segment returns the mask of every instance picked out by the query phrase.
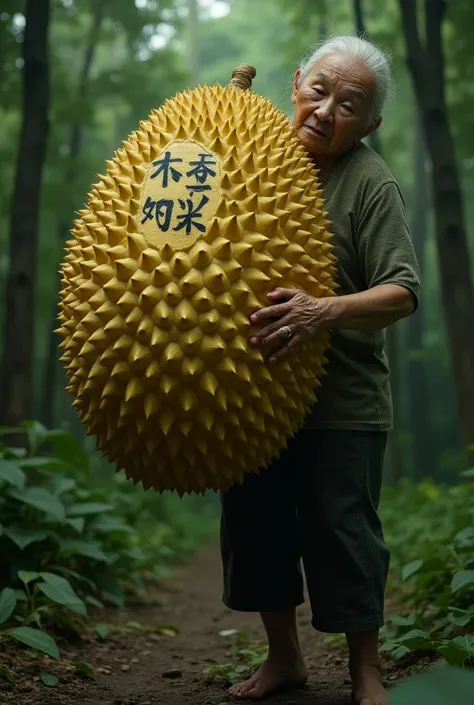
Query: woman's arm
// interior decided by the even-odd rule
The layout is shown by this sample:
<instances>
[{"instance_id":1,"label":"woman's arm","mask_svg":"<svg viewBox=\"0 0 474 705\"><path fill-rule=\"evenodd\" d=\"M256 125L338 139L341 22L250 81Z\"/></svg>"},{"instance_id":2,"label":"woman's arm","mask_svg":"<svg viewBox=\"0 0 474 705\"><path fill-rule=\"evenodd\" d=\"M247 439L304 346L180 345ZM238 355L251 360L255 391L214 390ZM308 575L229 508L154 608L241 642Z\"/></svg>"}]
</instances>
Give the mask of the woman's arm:
<instances>
[{"instance_id":1,"label":"woman's arm","mask_svg":"<svg viewBox=\"0 0 474 705\"><path fill-rule=\"evenodd\" d=\"M388 327L401 318L409 316L414 312L416 305L414 295L409 289L397 284L382 284L365 291L352 294L325 298L319 300L322 309L321 314L324 329L345 329L374 331Z\"/></svg>"}]
</instances>

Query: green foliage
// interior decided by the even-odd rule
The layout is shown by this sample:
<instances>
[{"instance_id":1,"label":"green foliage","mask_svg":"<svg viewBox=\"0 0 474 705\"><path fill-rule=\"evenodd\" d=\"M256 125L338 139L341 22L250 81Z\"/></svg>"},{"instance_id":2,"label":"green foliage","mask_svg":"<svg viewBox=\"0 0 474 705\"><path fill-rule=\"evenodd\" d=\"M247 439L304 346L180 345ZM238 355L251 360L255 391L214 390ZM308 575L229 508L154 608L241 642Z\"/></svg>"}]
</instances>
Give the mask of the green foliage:
<instances>
[{"instance_id":1,"label":"green foliage","mask_svg":"<svg viewBox=\"0 0 474 705\"><path fill-rule=\"evenodd\" d=\"M226 653L232 660L227 663L221 664L216 663L203 669L203 674L211 679L222 681L228 684L232 684L247 676L263 663L266 659L268 654L268 646L266 645L252 643L249 637L246 633L232 629L219 632L221 637L226 638L234 637L234 641Z\"/></svg>"},{"instance_id":2,"label":"green foliage","mask_svg":"<svg viewBox=\"0 0 474 705\"><path fill-rule=\"evenodd\" d=\"M56 686L58 682L58 678L53 674L45 672L41 672L41 679L44 684L48 687L54 687Z\"/></svg>"},{"instance_id":3,"label":"green foliage","mask_svg":"<svg viewBox=\"0 0 474 705\"><path fill-rule=\"evenodd\" d=\"M383 505L383 514L386 537L392 550L393 589L400 593L400 601L405 610L400 614L390 616L383 631L384 649L390 651L396 660L416 651L430 652L446 660L452 666L474 665L474 484L467 482L455 487L439 486L429 480L416 486L406 482L394 490L386 490Z\"/></svg>"},{"instance_id":4,"label":"green foliage","mask_svg":"<svg viewBox=\"0 0 474 705\"><path fill-rule=\"evenodd\" d=\"M392 552L392 567L389 593L396 596L402 608L400 614L389 614L385 627L381 631L381 650L389 653L394 660L400 660L408 654L429 654L442 663L453 667L474 666L474 483L470 482L471 470L464 473L467 482L453 488L427 481L416 486L406 481L396 488L385 489L382 507L385 535ZM207 676L234 682L263 662L268 654L265 646L250 643L247 635L234 630L220 632L224 638L235 637L228 652L229 662L222 664L214 664L203 671ZM331 635L326 641L338 645L344 635ZM431 680L414 688L429 688Z\"/></svg>"},{"instance_id":5,"label":"green foliage","mask_svg":"<svg viewBox=\"0 0 474 705\"><path fill-rule=\"evenodd\" d=\"M390 705L417 705L421 703L429 705L467 705L472 702L474 690L474 672L464 669L435 666L422 675L415 675L406 682L396 686L391 693Z\"/></svg>"},{"instance_id":6,"label":"green foliage","mask_svg":"<svg viewBox=\"0 0 474 705\"><path fill-rule=\"evenodd\" d=\"M174 41L157 42L164 29L171 38L180 27L179 4L171 0L143 3L98 0L78 1L52 0L50 36L51 103L47 161L43 177L38 257L37 315L35 359L37 400L40 407L42 371L53 324L53 313L59 285L55 276L64 246L77 211L82 207L98 173L104 173L105 162L147 115L186 82L186 67ZM5 0L0 12L0 162L0 280L4 286L8 269L8 221L21 124L21 80L24 1ZM59 409L56 418L72 417L70 410L64 416ZM90 66L84 81L84 67L89 59ZM74 141L79 148L74 156L71 152ZM0 332L4 313L0 304Z\"/></svg>"},{"instance_id":7,"label":"green foliage","mask_svg":"<svg viewBox=\"0 0 474 705\"><path fill-rule=\"evenodd\" d=\"M103 173L106 160L150 110L190 84L190 68L187 64L186 3L182 0L127 2L53 0L51 35L52 104L48 156L43 182L38 268L35 362L36 416L52 424L65 420L72 425L78 423L64 390L65 376L58 371L54 394L45 382L45 369L59 283L51 273L56 272L75 213L83 205L97 173ZM211 17L211 2L202 3L198 33L200 82L228 82L231 70L240 62L251 62L258 68L254 88L291 114L290 88L295 70L323 33L354 32L354 6L352 0L333 2L326 0L231 0L229 14L219 19ZM426 326L423 365L427 367L429 388L435 390L427 405L432 433L428 440L431 449L424 468L415 468L408 456L405 465L413 478L436 472L436 479L449 481L459 469L460 459L452 376L442 314L431 220L420 312ZM413 157L415 139L413 95L406 64L398 0L390 0L382 6L378 0L364 0L363 7L369 36L392 52L396 87L395 100L389 101L380 133L384 156L399 182L411 213L415 193ZM4 0L0 17L0 162L0 281L6 281L8 268L8 219L21 119L21 57L23 33L21 0ZM469 0L449 4L443 37L447 61L448 97L466 201L466 217L474 256L474 239L470 222L474 223L472 132L469 128L472 82L471 41L468 29L474 6ZM411 345L405 325L401 323L401 379L393 381L402 388L404 411L411 403L405 375ZM416 428L400 428L397 435L408 439L418 432ZM49 417L41 402L49 394L54 413ZM74 135L81 137L79 153L74 157L71 152ZM86 56L93 57L86 80L82 80ZM413 456L408 444L403 449L404 455ZM4 308L0 304L0 337Z\"/></svg>"},{"instance_id":8,"label":"green foliage","mask_svg":"<svg viewBox=\"0 0 474 705\"><path fill-rule=\"evenodd\" d=\"M214 535L217 527L217 513L213 502L197 497L178 498L174 495L161 495L137 488L110 468L105 479L96 454L86 452L73 436L62 430L49 431L36 421L24 425L28 436L28 448L0 447L0 552L2 556L0 583L4 587L0 592L0 638L13 638L54 658L60 658L57 646L48 631L55 626L68 633L79 633L91 616L91 610L107 603L122 608L128 594L169 573L171 563L183 554L192 551L204 540ZM111 629L106 625L97 625L97 634L104 640ZM2 429L0 434L6 437L16 430Z\"/></svg>"}]
</instances>

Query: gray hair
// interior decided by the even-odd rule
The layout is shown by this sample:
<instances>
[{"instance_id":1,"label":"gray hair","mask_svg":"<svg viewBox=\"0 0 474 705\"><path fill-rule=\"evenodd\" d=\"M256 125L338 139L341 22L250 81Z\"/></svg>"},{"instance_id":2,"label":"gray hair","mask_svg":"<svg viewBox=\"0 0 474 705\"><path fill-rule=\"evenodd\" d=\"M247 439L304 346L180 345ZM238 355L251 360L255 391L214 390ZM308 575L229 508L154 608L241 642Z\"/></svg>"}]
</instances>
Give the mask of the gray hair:
<instances>
[{"instance_id":1,"label":"gray hair","mask_svg":"<svg viewBox=\"0 0 474 705\"><path fill-rule=\"evenodd\" d=\"M323 40L316 48L300 65L301 75L301 80L307 77L314 67L322 58L334 53L345 54L359 60L363 61L372 72L374 77L374 96L369 120L373 120L381 116L384 104L392 90L392 78L390 66L390 57L389 53L380 49L367 40L358 36L348 35L337 35Z\"/></svg>"}]
</instances>

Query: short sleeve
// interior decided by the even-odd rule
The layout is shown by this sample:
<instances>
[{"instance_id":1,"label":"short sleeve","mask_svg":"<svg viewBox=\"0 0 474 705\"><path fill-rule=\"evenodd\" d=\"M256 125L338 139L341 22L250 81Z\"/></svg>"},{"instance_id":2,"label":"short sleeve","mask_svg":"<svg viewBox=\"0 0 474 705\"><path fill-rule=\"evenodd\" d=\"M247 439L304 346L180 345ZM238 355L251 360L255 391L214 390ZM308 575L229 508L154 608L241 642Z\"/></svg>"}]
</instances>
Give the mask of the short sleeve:
<instances>
[{"instance_id":1,"label":"short sleeve","mask_svg":"<svg viewBox=\"0 0 474 705\"><path fill-rule=\"evenodd\" d=\"M420 288L420 271L408 224L404 202L399 188L395 181L387 180L380 184L367 202L363 204L357 226L357 238L359 263L368 289L383 284L395 284L403 286L412 292L415 300L415 307L418 307Z\"/></svg>"}]
</instances>

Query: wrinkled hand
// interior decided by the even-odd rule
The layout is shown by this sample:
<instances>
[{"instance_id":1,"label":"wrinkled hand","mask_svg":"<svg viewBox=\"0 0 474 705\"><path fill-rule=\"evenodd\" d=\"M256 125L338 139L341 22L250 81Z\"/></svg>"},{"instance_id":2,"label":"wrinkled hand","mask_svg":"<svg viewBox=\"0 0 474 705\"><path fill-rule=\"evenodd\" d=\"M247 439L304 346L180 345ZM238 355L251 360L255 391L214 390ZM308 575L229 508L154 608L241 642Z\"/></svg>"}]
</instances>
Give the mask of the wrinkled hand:
<instances>
[{"instance_id":1,"label":"wrinkled hand","mask_svg":"<svg viewBox=\"0 0 474 705\"><path fill-rule=\"evenodd\" d=\"M270 363L285 359L297 349L300 344L314 336L323 326L325 310L324 300L312 297L297 289L288 289L278 288L267 295L271 300L279 303L260 309L249 318L252 325L263 325L262 329L250 340L251 345L263 348L270 354ZM286 337L285 332L291 331L291 337Z\"/></svg>"}]
</instances>

